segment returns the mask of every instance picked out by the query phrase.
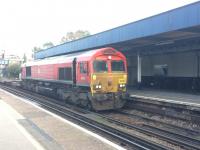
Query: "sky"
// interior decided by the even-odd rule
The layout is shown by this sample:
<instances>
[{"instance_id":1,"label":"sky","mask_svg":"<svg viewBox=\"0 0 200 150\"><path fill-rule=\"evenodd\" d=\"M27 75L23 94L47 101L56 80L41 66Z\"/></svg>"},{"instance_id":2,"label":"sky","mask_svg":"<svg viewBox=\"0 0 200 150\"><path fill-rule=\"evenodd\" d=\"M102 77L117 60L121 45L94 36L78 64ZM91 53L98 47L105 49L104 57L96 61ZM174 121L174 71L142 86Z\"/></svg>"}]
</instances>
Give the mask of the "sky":
<instances>
[{"instance_id":1,"label":"sky","mask_svg":"<svg viewBox=\"0 0 200 150\"><path fill-rule=\"evenodd\" d=\"M62 37L68 32L74 32L78 30L88 30L92 34L100 32L132 22L179 7L188 4L192 3L198 0L0 0L0 51L4 49L6 54L13 54L21 56L26 53L29 57L34 46L41 47L44 43L48 42L52 42L56 45L60 43Z\"/></svg>"}]
</instances>

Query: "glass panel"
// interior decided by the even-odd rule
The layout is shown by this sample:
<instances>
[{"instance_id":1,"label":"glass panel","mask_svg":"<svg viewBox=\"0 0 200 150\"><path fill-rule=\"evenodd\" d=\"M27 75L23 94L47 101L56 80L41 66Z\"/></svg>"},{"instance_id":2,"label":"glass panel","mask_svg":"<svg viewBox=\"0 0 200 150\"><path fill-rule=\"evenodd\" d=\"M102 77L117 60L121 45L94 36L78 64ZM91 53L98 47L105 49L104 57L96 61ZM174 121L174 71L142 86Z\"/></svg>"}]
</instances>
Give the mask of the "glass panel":
<instances>
[{"instance_id":1,"label":"glass panel","mask_svg":"<svg viewBox=\"0 0 200 150\"><path fill-rule=\"evenodd\" d=\"M87 62L80 62L80 73L82 74L86 74L87 72Z\"/></svg>"},{"instance_id":2,"label":"glass panel","mask_svg":"<svg viewBox=\"0 0 200 150\"><path fill-rule=\"evenodd\" d=\"M26 77L31 77L31 67L26 67Z\"/></svg>"},{"instance_id":3,"label":"glass panel","mask_svg":"<svg viewBox=\"0 0 200 150\"><path fill-rule=\"evenodd\" d=\"M111 67L112 71L125 71L125 69L123 61L119 60L121 61L112 61L111 63Z\"/></svg>"},{"instance_id":4,"label":"glass panel","mask_svg":"<svg viewBox=\"0 0 200 150\"><path fill-rule=\"evenodd\" d=\"M59 80L67 80L71 81L72 79L72 69L67 67L65 68L59 68Z\"/></svg>"},{"instance_id":5,"label":"glass panel","mask_svg":"<svg viewBox=\"0 0 200 150\"><path fill-rule=\"evenodd\" d=\"M96 72L107 72L108 70L108 66L106 61L94 61L93 65L95 73Z\"/></svg>"},{"instance_id":6,"label":"glass panel","mask_svg":"<svg viewBox=\"0 0 200 150\"><path fill-rule=\"evenodd\" d=\"M158 65L154 65L154 75L157 76L167 76L168 74L168 65L166 64L162 64Z\"/></svg>"}]
</instances>

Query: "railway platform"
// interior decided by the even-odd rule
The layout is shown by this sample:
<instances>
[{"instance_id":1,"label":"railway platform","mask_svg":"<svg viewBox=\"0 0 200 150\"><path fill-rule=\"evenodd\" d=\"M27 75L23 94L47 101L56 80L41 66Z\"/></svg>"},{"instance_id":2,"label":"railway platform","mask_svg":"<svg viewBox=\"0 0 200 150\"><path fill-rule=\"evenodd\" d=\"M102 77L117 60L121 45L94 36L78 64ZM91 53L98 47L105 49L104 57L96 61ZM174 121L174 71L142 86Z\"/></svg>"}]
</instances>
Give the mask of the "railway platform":
<instances>
[{"instance_id":1,"label":"railway platform","mask_svg":"<svg viewBox=\"0 0 200 150\"><path fill-rule=\"evenodd\" d=\"M5 149L9 150L14 149L26 150L27 148L27 146L30 150L43 149L30 135L28 132L17 123L17 120L20 120L25 119L22 116L14 112L11 107L4 102L0 99L0 134L0 149Z\"/></svg>"},{"instance_id":2,"label":"railway platform","mask_svg":"<svg viewBox=\"0 0 200 150\"><path fill-rule=\"evenodd\" d=\"M84 128L50 112L42 108L36 104L8 93L8 92L0 89L0 134L0 149L15 150L17 149L22 150L28 149L31 150L40 150L44 149L51 150L62 150L66 149L75 150L99 150L103 149L107 150L120 149L124 149L116 144Z\"/></svg>"},{"instance_id":3,"label":"railway platform","mask_svg":"<svg viewBox=\"0 0 200 150\"><path fill-rule=\"evenodd\" d=\"M166 103L168 104L182 106L192 110L197 109L195 110L200 110L200 94L185 93L168 91L161 90L143 89L139 90L135 89L130 89L129 87L128 91L130 95L131 98L135 99L139 99L143 101L150 101L153 103Z\"/></svg>"}]
</instances>

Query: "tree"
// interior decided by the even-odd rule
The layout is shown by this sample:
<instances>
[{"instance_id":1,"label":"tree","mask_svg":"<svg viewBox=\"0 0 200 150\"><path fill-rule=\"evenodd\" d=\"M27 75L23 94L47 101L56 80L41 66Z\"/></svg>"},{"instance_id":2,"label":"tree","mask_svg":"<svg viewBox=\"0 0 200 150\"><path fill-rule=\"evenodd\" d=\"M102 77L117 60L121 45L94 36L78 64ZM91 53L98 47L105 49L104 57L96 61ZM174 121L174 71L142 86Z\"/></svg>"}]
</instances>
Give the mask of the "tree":
<instances>
[{"instance_id":1,"label":"tree","mask_svg":"<svg viewBox=\"0 0 200 150\"><path fill-rule=\"evenodd\" d=\"M47 42L43 44L43 48L45 49L53 47L55 45L51 42Z\"/></svg>"},{"instance_id":2,"label":"tree","mask_svg":"<svg viewBox=\"0 0 200 150\"><path fill-rule=\"evenodd\" d=\"M86 31L80 30L79 30L75 32L75 35L76 39L82 38L90 35L89 31L84 30Z\"/></svg>"},{"instance_id":3,"label":"tree","mask_svg":"<svg viewBox=\"0 0 200 150\"><path fill-rule=\"evenodd\" d=\"M75 40L85 37L89 36L90 34L90 32L86 30L78 30L75 32L67 32L67 34L61 38L61 43L63 43Z\"/></svg>"},{"instance_id":4,"label":"tree","mask_svg":"<svg viewBox=\"0 0 200 150\"><path fill-rule=\"evenodd\" d=\"M32 50L32 58L34 58L35 53L42 50L40 47L34 46Z\"/></svg>"},{"instance_id":5,"label":"tree","mask_svg":"<svg viewBox=\"0 0 200 150\"><path fill-rule=\"evenodd\" d=\"M27 61L27 57L25 53L24 54L23 59L23 63L26 63Z\"/></svg>"},{"instance_id":6,"label":"tree","mask_svg":"<svg viewBox=\"0 0 200 150\"><path fill-rule=\"evenodd\" d=\"M43 50L39 47L35 46L34 48L33 46L32 52L35 52L33 53Z\"/></svg>"},{"instance_id":7,"label":"tree","mask_svg":"<svg viewBox=\"0 0 200 150\"><path fill-rule=\"evenodd\" d=\"M55 45L51 42L48 42L44 43L42 47L44 48L42 50L40 47L34 46L32 50L32 58L34 58L35 53L43 50L44 49L50 48L54 46Z\"/></svg>"},{"instance_id":8,"label":"tree","mask_svg":"<svg viewBox=\"0 0 200 150\"><path fill-rule=\"evenodd\" d=\"M16 63L14 64L12 64L8 66L6 70L7 72L8 77L11 78L18 78L19 77L20 69L21 71L20 67L21 69L20 64Z\"/></svg>"}]
</instances>

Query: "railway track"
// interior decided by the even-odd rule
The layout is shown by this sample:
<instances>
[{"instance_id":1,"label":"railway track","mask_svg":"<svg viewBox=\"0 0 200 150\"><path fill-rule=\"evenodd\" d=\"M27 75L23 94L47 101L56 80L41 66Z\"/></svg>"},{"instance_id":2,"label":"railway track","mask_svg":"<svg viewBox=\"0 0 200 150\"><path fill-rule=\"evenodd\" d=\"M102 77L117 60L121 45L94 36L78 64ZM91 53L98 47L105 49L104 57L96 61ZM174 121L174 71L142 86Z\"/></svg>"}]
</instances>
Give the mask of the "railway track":
<instances>
[{"instance_id":1,"label":"railway track","mask_svg":"<svg viewBox=\"0 0 200 150\"><path fill-rule=\"evenodd\" d=\"M196 136L200 135L200 131L195 129L191 129L183 127L182 127L172 124L159 120L150 118L151 117L148 117L136 114L130 113L126 110L119 110L121 111L116 111L116 112L126 116L128 116L132 118L136 118L142 120L143 120L149 123L159 124L163 126L164 127L171 129L178 130L176 131L190 133L190 135L195 136Z\"/></svg>"},{"instance_id":2,"label":"railway track","mask_svg":"<svg viewBox=\"0 0 200 150\"><path fill-rule=\"evenodd\" d=\"M144 101L140 99L134 98L129 98L128 101L128 105L131 109L135 109L136 110L148 112L154 114L162 115L163 116L167 116L172 118L177 119L184 121L189 121L195 123L200 124L200 110L196 110L196 108L193 108L193 110L188 109L187 106L183 106L178 104L172 104L164 102L156 102L156 104L154 100L153 104L151 101L153 101L149 99L149 102L148 100L144 100Z\"/></svg>"},{"instance_id":3,"label":"railway track","mask_svg":"<svg viewBox=\"0 0 200 150\"><path fill-rule=\"evenodd\" d=\"M1 85L0 87L5 90L11 93L16 95L27 99L30 101L38 103L41 107L45 108L65 118L72 120L76 122L101 134L114 140L122 145L126 145L128 147L126 148L144 149L146 150L151 149L164 150L168 149L168 148L164 146L148 140L146 139L141 138L138 136L130 134L124 132L104 124L98 122L94 120L84 116L84 115L66 107L62 106L51 101L48 101L44 100L44 96L40 96L35 94L31 94L28 92L24 93L26 92L19 91L19 90L4 86Z\"/></svg>"},{"instance_id":4,"label":"railway track","mask_svg":"<svg viewBox=\"0 0 200 150\"><path fill-rule=\"evenodd\" d=\"M131 118L129 116L129 122L125 122L120 120L112 119L109 118L111 117L106 117L105 115L105 118L122 126L136 130L142 133L157 137L166 141L173 144L178 145L187 149L200 149L200 140L196 138L193 137L193 135L198 136L196 135L200 136L200 134L196 133L196 132L191 130L187 130L187 134L189 135L183 134L181 133L185 131L185 128L177 127L177 126L174 128L178 129L179 132L175 131L176 130L172 131L154 126L149 124L135 125L129 123ZM119 111L116 112L119 113ZM103 115L102 117L104 117Z\"/></svg>"},{"instance_id":5,"label":"railway track","mask_svg":"<svg viewBox=\"0 0 200 150\"><path fill-rule=\"evenodd\" d=\"M150 136L154 136L164 140L168 142L173 144L178 145L187 149L200 149L200 140L198 139L200 136L200 132L198 131L193 131L193 130L177 126L167 123L144 117L139 116L137 115L126 113L125 111L121 110L115 110L114 113L119 113L126 116L130 116L129 118L129 122L132 117L136 117L141 119L148 120L148 122L138 126L139 125L130 125L130 123L128 122L124 122L119 119L114 119L106 114L110 114L108 112L104 114L95 113L96 116L99 116L107 120L123 127L127 127L127 128L136 130L142 133L147 134ZM167 127L172 129L173 127L173 131L161 128L157 126L158 127L153 126L148 123L150 121L154 122L154 121ZM81 111L84 113L88 113L88 111L84 110Z\"/></svg>"}]
</instances>

